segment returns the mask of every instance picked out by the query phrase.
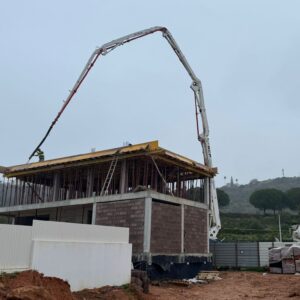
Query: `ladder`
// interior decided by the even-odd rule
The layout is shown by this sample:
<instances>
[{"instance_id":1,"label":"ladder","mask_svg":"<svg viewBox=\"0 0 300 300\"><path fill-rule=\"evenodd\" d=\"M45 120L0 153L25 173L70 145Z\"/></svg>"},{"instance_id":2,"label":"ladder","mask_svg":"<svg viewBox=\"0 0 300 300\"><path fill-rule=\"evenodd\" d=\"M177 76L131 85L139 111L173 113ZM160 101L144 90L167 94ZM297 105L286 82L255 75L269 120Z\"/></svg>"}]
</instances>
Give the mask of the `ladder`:
<instances>
[{"instance_id":1,"label":"ladder","mask_svg":"<svg viewBox=\"0 0 300 300\"><path fill-rule=\"evenodd\" d=\"M101 190L100 196L102 196L107 195L109 186L110 186L111 181L113 177L116 166L119 158L118 156L114 156L113 160L111 162L108 172Z\"/></svg>"}]
</instances>

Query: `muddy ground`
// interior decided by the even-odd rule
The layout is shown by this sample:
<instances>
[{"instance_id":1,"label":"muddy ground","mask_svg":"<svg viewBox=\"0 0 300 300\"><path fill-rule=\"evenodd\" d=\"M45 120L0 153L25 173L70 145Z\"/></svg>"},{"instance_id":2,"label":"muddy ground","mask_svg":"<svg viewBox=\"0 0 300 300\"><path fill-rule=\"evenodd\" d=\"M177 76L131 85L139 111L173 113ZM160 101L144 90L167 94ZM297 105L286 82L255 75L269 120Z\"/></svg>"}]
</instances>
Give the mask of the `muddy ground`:
<instances>
[{"instance_id":1,"label":"muddy ground","mask_svg":"<svg viewBox=\"0 0 300 300\"><path fill-rule=\"evenodd\" d=\"M46 277L34 271L28 271L10 276L0 276L0 299L21 300L33 300L37 299L44 300L94 300L98 299L121 300L152 300L156 299L177 300L182 299L186 300L201 299L210 300L214 299L219 300L228 299L232 300L239 299L300 299L300 276L294 275L281 275L257 273L253 272L221 272L220 276L223 280L214 281L206 284L185 286L178 285L170 283L162 283L159 285L151 285L149 294L144 294L133 286L115 287L105 287L98 289L79 291L81 292L71 293L68 283L59 279Z\"/></svg>"}]
</instances>

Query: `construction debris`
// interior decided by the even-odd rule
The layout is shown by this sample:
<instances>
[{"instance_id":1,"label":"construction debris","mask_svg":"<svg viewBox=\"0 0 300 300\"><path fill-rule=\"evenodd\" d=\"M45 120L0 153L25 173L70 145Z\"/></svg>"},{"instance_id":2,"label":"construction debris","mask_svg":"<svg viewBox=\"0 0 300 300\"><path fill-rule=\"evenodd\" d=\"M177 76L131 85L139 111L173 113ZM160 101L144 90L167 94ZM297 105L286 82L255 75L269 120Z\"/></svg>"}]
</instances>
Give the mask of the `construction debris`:
<instances>
[{"instance_id":1,"label":"construction debris","mask_svg":"<svg viewBox=\"0 0 300 300\"><path fill-rule=\"evenodd\" d=\"M208 281L219 280L223 279L219 276L219 272L217 271L203 271L199 273L198 274L196 278L199 280L206 280Z\"/></svg>"},{"instance_id":2,"label":"construction debris","mask_svg":"<svg viewBox=\"0 0 300 300\"><path fill-rule=\"evenodd\" d=\"M195 277L196 278L189 279L185 279L182 281L188 282L190 284L205 284L209 282L207 281L198 279Z\"/></svg>"}]
</instances>

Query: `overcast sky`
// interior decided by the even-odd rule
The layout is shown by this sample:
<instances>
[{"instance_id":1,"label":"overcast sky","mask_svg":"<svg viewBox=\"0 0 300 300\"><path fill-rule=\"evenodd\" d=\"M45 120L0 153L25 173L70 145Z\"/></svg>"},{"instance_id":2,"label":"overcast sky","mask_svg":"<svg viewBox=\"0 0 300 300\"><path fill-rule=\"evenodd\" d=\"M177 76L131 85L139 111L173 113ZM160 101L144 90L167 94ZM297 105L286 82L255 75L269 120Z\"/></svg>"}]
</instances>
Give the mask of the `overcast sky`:
<instances>
[{"instance_id":1,"label":"overcast sky","mask_svg":"<svg viewBox=\"0 0 300 300\"><path fill-rule=\"evenodd\" d=\"M24 163L42 137L57 113L89 57L96 47L121 36L159 24L169 28L197 75L202 80L210 130L210 138L214 165L218 167L217 186L224 185L224 176L238 178L240 183L245 183L254 178L261 180L280 176L283 167L287 176L300 176L299 156L300 152L300 101L300 1L255 0L243 1L155 1L32 1L1 0L0 5L0 70L1 132L0 165L6 166ZM159 33L147 37L123 46L104 57L100 58L82 87L61 118L43 147L46 159L88 152L94 147L98 150L119 146L125 141L137 143L158 139L161 146L199 161L203 161L202 151L196 136L193 93L189 88L191 81L171 49Z\"/></svg>"}]
</instances>

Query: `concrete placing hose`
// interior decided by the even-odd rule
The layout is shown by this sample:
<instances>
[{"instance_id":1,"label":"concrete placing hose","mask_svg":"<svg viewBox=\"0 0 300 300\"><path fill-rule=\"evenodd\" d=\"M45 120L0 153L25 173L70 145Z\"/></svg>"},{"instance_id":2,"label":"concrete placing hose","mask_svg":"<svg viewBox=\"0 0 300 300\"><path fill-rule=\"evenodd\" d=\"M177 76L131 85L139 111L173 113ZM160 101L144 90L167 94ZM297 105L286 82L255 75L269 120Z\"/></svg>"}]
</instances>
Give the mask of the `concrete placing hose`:
<instances>
[{"instance_id":1,"label":"concrete placing hose","mask_svg":"<svg viewBox=\"0 0 300 300\"><path fill-rule=\"evenodd\" d=\"M165 27L156 26L151 28L133 33L117 39L103 45L95 50L92 54L67 98L62 107L53 121L43 138L31 154L28 161L29 162L33 156L38 155L37 152L42 152L40 148L48 137L54 126L57 122L65 109L72 99L101 54L104 56L116 48L132 41L154 33L160 31L171 47L172 48L192 80L191 89L193 90L196 104L196 112L197 128L198 126L198 113L201 117L202 125L202 134L197 130L198 139L201 143L205 166L212 168L212 162L209 138L209 128L207 119L201 82L197 77L179 47L175 40L167 28ZM207 181L207 190L210 191L207 195L207 202L211 211L210 216L210 237L214 239L216 238L217 234L221 227L216 190L213 178Z\"/></svg>"}]
</instances>

